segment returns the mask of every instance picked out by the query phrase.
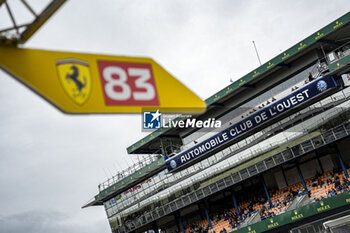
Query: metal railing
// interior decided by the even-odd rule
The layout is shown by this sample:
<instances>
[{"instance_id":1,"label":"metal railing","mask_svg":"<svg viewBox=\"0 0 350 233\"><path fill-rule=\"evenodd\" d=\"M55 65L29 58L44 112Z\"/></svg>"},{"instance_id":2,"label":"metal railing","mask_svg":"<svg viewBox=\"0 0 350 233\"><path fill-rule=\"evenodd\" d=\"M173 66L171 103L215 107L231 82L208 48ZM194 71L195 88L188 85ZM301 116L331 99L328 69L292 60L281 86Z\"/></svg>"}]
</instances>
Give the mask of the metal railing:
<instances>
[{"instance_id":1,"label":"metal railing","mask_svg":"<svg viewBox=\"0 0 350 233\"><path fill-rule=\"evenodd\" d=\"M104 190L114 184L131 175L145 167L153 162L157 161L161 156L157 154L152 154L154 155L149 155L149 156L142 159L142 161L140 161L125 169L119 172L115 175L103 182L98 185L99 191L100 192Z\"/></svg>"}]
</instances>

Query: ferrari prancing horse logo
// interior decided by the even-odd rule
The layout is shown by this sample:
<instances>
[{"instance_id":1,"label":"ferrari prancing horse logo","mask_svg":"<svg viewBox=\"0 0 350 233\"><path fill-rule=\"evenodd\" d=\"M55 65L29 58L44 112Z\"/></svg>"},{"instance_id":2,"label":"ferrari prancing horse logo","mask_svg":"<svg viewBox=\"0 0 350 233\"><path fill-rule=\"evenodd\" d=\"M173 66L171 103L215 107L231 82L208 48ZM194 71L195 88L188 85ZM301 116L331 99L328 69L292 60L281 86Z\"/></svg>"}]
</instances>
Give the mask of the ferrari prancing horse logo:
<instances>
[{"instance_id":1,"label":"ferrari prancing horse logo","mask_svg":"<svg viewBox=\"0 0 350 233\"><path fill-rule=\"evenodd\" d=\"M60 60L56 62L59 78L64 90L68 95L76 104L83 105L87 100L90 94L91 90L91 78L89 64L85 62L73 59L63 59L65 60Z\"/></svg>"}]
</instances>

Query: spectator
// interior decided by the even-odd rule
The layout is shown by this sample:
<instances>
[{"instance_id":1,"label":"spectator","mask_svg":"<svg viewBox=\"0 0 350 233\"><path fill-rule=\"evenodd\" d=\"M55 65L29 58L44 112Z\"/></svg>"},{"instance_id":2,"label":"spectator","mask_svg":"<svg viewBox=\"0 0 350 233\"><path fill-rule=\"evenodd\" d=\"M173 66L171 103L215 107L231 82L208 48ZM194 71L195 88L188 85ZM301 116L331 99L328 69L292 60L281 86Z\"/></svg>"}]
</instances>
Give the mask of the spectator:
<instances>
[{"instance_id":1,"label":"spectator","mask_svg":"<svg viewBox=\"0 0 350 233\"><path fill-rule=\"evenodd\" d=\"M341 183L340 184L340 180L338 176L335 177L334 185L335 183L335 188L338 190L339 187Z\"/></svg>"},{"instance_id":2,"label":"spectator","mask_svg":"<svg viewBox=\"0 0 350 233\"><path fill-rule=\"evenodd\" d=\"M332 183L332 180L329 178L328 177L326 182L328 186L329 185Z\"/></svg>"},{"instance_id":3,"label":"spectator","mask_svg":"<svg viewBox=\"0 0 350 233\"><path fill-rule=\"evenodd\" d=\"M293 197L297 196L299 192L296 190L292 190L291 195L292 193L292 197Z\"/></svg>"},{"instance_id":4,"label":"spectator","mask_svg":"<svg viewBox=\"0 0 350 233\"><path fill-rule=\"evenodd\" d=\"M214 217L214 220L218 223L220 220L218 215L217 213Z\"/></svg>"},{"instance_id":5,"label":"spectator","mask_svg":"<svg viewBox=\"0 0 350 233\"><path fill-rule=\"evenodd\" d=\"M309 82L313 81L314 80L313 76L311 72L309 72L309 77L308 75Z\"/></svg>"},{"instance_id":6,"label":"spectator","mask_svg":"<svg viewBox=\"0 0 350 233\"><path fill-rule=\"evenodd\" d=\"M208 230L209 226L207 225L205 225L202 227L204 232L208 232Z\"/></svg>"}]
</instances>

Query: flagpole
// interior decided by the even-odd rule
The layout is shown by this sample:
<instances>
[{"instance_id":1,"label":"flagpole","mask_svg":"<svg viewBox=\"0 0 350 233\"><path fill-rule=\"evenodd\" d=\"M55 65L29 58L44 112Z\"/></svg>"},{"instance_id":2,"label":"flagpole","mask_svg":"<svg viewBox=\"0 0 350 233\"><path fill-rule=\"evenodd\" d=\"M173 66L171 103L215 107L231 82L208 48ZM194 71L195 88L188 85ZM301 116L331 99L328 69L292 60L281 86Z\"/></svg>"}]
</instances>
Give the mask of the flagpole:
<instances>
[{"instance_id":1,"label":"flagpole","mask_svg":"<svg viewBox=\"0 0 350 233\"><path fill-rule=\"evenodd\" d=\"M261 61L259 55L254 41L252 41L257 55L257 57L259 61L259 62L261 66Z\"/></svg>"}]
</instances>

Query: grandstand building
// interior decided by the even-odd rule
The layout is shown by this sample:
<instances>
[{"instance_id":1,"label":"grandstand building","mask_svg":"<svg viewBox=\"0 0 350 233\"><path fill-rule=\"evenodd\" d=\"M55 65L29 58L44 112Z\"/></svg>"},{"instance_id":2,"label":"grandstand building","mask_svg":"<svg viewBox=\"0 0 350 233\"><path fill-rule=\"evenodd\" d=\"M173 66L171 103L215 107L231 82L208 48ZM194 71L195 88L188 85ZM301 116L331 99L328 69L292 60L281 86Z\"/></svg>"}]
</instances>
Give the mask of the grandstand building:
<instances>
[{"instance_id":1,"label":"grandstand building","mask_svg":"<svg viewBox=\"0 0 350 233\"><path fill-rule=\"evenodd\" d=\"M343 217L350 213L349 172L350 158L350 12L316 32L215 94L206 100L207 110L195 118L202 120L214 118L222 121L221 129L189 128L169 127L156 130L127 149L129 154L141 154L148 158L99 185L99 192L92 201L83 207L104 205L109 222L113 233L136 233L148 231L173 233L174 232L244 232L251 233L266 232L322 232L337 219L343 224L349 218Z\"/></svg>"}]
</instances>

